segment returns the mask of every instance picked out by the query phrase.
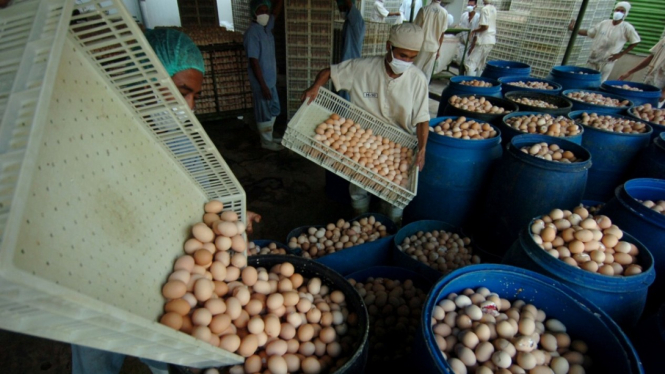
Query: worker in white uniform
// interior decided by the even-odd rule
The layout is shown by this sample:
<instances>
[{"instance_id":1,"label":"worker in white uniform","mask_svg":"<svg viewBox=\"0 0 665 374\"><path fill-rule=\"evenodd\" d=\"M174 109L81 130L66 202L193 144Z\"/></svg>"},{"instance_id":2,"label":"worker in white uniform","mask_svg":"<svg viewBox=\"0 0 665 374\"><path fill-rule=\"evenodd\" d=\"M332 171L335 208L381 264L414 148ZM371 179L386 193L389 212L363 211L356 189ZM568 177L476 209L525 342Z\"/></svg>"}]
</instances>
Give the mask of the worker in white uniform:
<instances>
[{"instance_id":1,"label":"worker in white uniform","mask_svg":"<svg viewBox=\"0 0 665 374\"><path fill-rule=\"evenodd\" d=\"M465 70L465 75L474 76L480 75L486 64L488 56L496 43L496 27L497 11L495 7L491 4L491 0L483 0L484 6L481 10L477 28L472 30L469 36L471 41L471 46L469 50L468 56L465 60L464 64Z\"/></svg>"},{"instance_id":2,"label":"worker in white uniform","mask_svg":"<svg viewBox=\"0 0 665 374\"><path fill-rule=\"evenodd\" d=\"M647 67L649 68L644 79L644 83L655 86L661 89L661 95L659 101L661 102L665 101L665 37L663 37L655 46L651 48L649 56L642 60L637 66L620 76L618 80L628 80L635 73Z\"/></svg>"},{"instance_id":3,"label":"worker in white uniform","mask_svg":"<svg viewBox=\"0 0 665 374\"><path fill-rule=\"evenodd\" d=\"M466 10L461 16L459 24L456 26L459 28L474 30L478 28L478 24L480 16L479 12L476 12L476 0L469 0L467 5ZM458 35L460 42L458 48L457 53L454 60L458 64L462 63L462 58L465 52L465 44L468 48L467 40L469 32L458 33Z\"/></svg>"},{"instance_id":4,"label":"worker in white uniform","mask_svg":"<svg viewBox=\"0 0 665 374\"><path fill-rule=\"evenodd\" d=\"M400 11L402 18L404 22L412 22L415 17L418 13L422 7L422 0L404 0L400 7ZM412 6L415 1L415 6L412 13ZM413 19L411 18L413 13Z\"/></svg>"},{"instance_id":5,"label":"worker in white uniform","mask_svg":"<svg viewBox=\"0 0 665 374\"><path fill-rule=\"evenodd\" d=\"M370 20L374 22L384 23L386 18L392 16L399 16L402 14L399 12L391 12L385 8L383 0L375 0L373 10L371 14Z\"/></svg>"},{"instance_id":6,"label":"worker in white uniform","mask_svg":"<svg viewBox=\"0 0 665 374\"><path fill-rule=\"evenodd\" d=\"M601 81L606 81L612 71L615 61L631 51L641 41L640 37L633 26L625 20L631 8L630 3L623 1L617 3L614 9L612 20L605 20L587 30L581 28L578 32L579 35L590 37L594 39L589 57L587 62L588 66L601 72ZM572 31L575 25L573 20L568 29ZM625 43L629 43L628 47L623 50Z\"/></svg>"},{"instance_id":7,"label":"worker in white uniform","mask_svg":"<svg viewBox=\"0 0 665 374\"><path fill-rule=\"evenodd\" d=\"M419 53L414 61L414 65L421 69L425 75L429 84L434 67L435 62L438 57L440 48L444 38L444 34L448 27L448 12L441 4L441 0L433 0L430 4L422 8L418 13L414 22L418 26L422 27L425 35L423 43Z\"/></svg>"},{"instance_id":8,"label":"worker in white uniform","mask_svg":"<svg viewBox=\"0 0 665 374\"><path fill-rule=\"evenodd\" d=\"M331 78L336 90L347 90L350 94L351 102L373 115L383 122L417 138L418 150L416 162L420 170L424 167L427 140L429 128L428 87L426 79L421 70L412 65L422 46L424 37L422 28L412 23L404 23L392 27L386 44L387 54L383 56L353 59L327 68L320 71L313 85L303 93L302 99L311 103L316 97L320 88ZM351 184L349 190L352 200L352 205L356 213L366 212L369 208L370 198L368 192L360 187ZM393 220L400 221L403 210L393 207L388 213Z\"/></svg>"}]
</instances>

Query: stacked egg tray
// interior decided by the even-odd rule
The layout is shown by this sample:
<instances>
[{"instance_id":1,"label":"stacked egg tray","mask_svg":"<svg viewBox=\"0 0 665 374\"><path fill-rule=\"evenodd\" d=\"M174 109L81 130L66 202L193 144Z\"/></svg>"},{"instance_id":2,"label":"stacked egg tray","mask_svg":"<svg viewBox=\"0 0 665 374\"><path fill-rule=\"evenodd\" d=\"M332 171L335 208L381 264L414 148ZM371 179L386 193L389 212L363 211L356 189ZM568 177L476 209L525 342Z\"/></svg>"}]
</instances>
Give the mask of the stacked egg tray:
<instances>
[{"instance_id":1,"label":"stacked egg tray","mask_svg":"<svg viewBox=\"0 0 665 374\"><path fill-rule=\"evenodd\" d=\"M180 0L178 3L180 21L182 25L197 25L218 26L219 24L217 5L215 0Z\"/></svg>"},{"instance_id":2,"label":"stacked egg tray","mask_svg":"<svg viewBox=\"0 0 665 374\"><path fill-rule=\"evenodd\" d=\"M409 135L393 126L383 123L375 117L324 88L320 88L317 97L311 104L303 103L298 111L289 123L283 138L283 145L306 158L320 165L335 174L363 188L369 192L399 208L404 208L415 196L417 190L418 170L415 164L410 166L408 184L403 187L361 165L350 158L314 139L316 127L334 113L351 120L364 129L371 129L375 135L380 135L402 146L414 151L414 161L417 153L417 140L415 135Z\"/></svg>"},{"instance_id":3,"label":"stacked egg tray","mask_svg":"<svg viewBox=\"0 0 665 374\"><path fill-rule=\"evenodd\" d=\"M233 17L233 25L234 31L245 33L244 32L248 29L251 22L251 19L249 7L249 1L245 0L231 0L232 11Z\"/></svg>"}]
</instances>

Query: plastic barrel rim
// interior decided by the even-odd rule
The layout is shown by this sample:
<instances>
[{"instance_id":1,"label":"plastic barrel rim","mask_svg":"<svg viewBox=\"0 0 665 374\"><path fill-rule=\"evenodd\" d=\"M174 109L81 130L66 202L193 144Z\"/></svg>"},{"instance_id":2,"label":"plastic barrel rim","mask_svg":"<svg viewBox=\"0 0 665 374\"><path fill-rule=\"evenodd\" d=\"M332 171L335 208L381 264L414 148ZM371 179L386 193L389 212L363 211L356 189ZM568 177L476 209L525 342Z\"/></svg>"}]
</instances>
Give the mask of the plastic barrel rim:
<instances>
[{"instance_id":1,"label":"plastic barrel rim","mask_svg":"<svg viewBox=\"0 0 665 374\"><path fill-rule=\"evenodd\" d=\"M487 148L501 142L501 130L496 126L485 121L467 117L467 120L473 120L480 124L488 124L498 133L495 137L484 139L476 139L478 140L457 138L438 134L433 131L430 132L428 138L428 143L431 142L446 146L465 149L470 149ZM456 120L462 116L444 116L431 119L430 119L429 124L430 128L434 128L442 122L448 119Z\"/></svg>"},{"instance_id":2,"label":"plastic barrel rim","mask_svg":"<svg viewBox=\"0 0 665 374\"><path fill-rule=\"evenodd\" d=\"M517 76L505 76L498 79L502 86L502 91L504 95L509 92L519 91L522 92L536 92L557 95L562 91L563 87L558 83L551 80L544 79L531 77ZM539 89L512 85L509 83L517 82L521 81L530 82L536 82L547 83L555 88L549 90L545 89Z\"/></svg>"},{"instance_id":3,"label":"plastic barrel rim","mask_svg":"<svg viewBox=\"0 0 665 374\"><path fill-rule=\"evenodd\" d=\"M634 105L641 105L647 103L657 106L658 104L661 93L661 89L654 86L642 83L626 81L618 81L606 81L601 84L601 90L627 98L634 102ZM622 86L625 85L643 90L641 91L637 91L621 88L615 86Z\"/></svg>"},{"instance_id":4,"label":"plastic barrel rim","mask_svg":"<svg viewBox=\"0 0 665 374\"><path fill-rule=\"evenodd\" d=\"M503 116L508 113L482 113L474 112L455 107L450 102L452 96L449 100L444 112L444 116L464 116L470 119L485 121L494 124L498 124ZM495 97L478 95L476 94L468 94L466 95L455 95L463 99L473 96L478 98L483 97L493 105L499 106L510 112L510 113L518 111L518 107L515 103L505 99Z\"/></svg>"},{"instance_id":5,"label":"plastic barrel rim","mask_svg":"<svg viewBox=\"0 0 665 374\"><path fill-rule=\"evenodd\" d=\"M482 96L486 96L501 97L501 83L495 79L483 77L467 76L457 76L451 78L449 84L442 91L437 114L438 117L442 116L448 103L449 98L454 95L474 94ZM492 87L478 87L460 84L463 82L473 80L477 80L491 83Z\"/></svg>"},{"instance_id":6,"label":"plastic barrel rim","mask_svg":"<svg viewBox=\"0 0 665 374\"><path fill-rule=\"evenodd\" d=\"M593 89L600 87L601 81L601 75L599 71L583 67L571 66L554 66L546 79L554 81L560 84L563 90L578 88Z\"/></svg>"},{"instance_id":7,"label":"plastic barrel rim","mask_svg":"<svg viewBox=\"0 0 665 374\"><path fill-rule=\"evenodd\" d=\"M653 139L658 138L661 134L665 134L665 125L663 125L653 122L648 121L641 118L635 113L635 111L638 106L639 105L635 105L628 110L628 114L632 117L641 121L645 122L651 126L653 130L652 137ZM665 109L661 109L661 110L665 110Z\"/></svg>"},{"instance_id":8,"label":"plastic barrel rim","mask_svg":"<svg viewBox=\"0 0 665 374\"><path fill-rule=\"evenodd\" d=\"M548 113L526 111L524 112L519 112L511 113L503 117L499 127L502 131L502 142L507 145L513 137L521 135L539 135L550 136L545 134L532 134L523 132L508 125L506 121L511 118L516 117L535 115L539 115L548 114ZM559 137L552 137L555 138L560 138L568 140L579 145L581 145L584 132L584 126L578 126L580 130L579 134L571 136ZM551 116L555 118L562 116L566 118L568 117L565 115L558 115L550 114Z\"/></svg>"},{"instance_id":9,"label":"plastic barrel rim","mask_svg":"<svg viewBox=\"0 0 665 374\"><path fill-rule=\"evenodd\" d=\"M562 171L577 172L590 169L592 165L591 159L592 155L583 147L566 139L542 135L536 135L526 134L513 137L507 148L507 152L523 162L533 165L539 168L557 171ZM545 160L525 153L521 151L522 147L535 145L534 144L545 142L550 145L555 144L564 150L573 152L581 161L573 163L563 163Z\"/></svg>"},{"instance_id":10,"label":"plastic barrel rim","mask_svg":"<svg viewBox=\"0 0 665 374\"><path fill-rule=\"evenodd\" d=\"M642 137L647 135L650 137L653 131L652 127L645 121L638 118L617 114L608 113L600 112L596 112L589 110L580 110L576 111L573 111L568 114L568 117L584 128L584 131L597 131L605 134L612 135L630 137ZM584 113L591 114L596 114L606 116L610 116L616 118L622 118L628 120L645 123L647 126L648 131L641 133L636 134L615 132L598 128L583 124L578 120Z\"/></svg>"},{"instance_id":11,"label":"plastic barrel rim","mask_svg":"<svg viewBox=\"0 0 665 374\"><path fill-rule=\"evenodd\" d=\"M516 91L510 91L505 94L504 98L508 99L516 104L521 112L538 112L547 113L553 115L564 115L570 112L573 106L572 102L566 98L555 94L549 94L538 92ZM520 103L516 102L515 99L523 98L541 100L550 104L554 104L558 108L543 108Z\"/></svg>"},{"instance_id":12,"label":"plastic barrel rim","mask_svg":"<svg viewBox=\"0 0 665 374\"><path fill-rule=\"evenodd\" d=\"M633 102L623 97L605 92L586 89L570 89L562 91L561 95L570 100L573 104L573 110L583 110L599 112L614 113L619 114L627 110L633 106ZM580 92L582 91L602 95L606 97L616 99L620 101L628 101L627 105L618 107L599 105L585 102L566 96L571 93Z\"/></svg>"}]
</instances>

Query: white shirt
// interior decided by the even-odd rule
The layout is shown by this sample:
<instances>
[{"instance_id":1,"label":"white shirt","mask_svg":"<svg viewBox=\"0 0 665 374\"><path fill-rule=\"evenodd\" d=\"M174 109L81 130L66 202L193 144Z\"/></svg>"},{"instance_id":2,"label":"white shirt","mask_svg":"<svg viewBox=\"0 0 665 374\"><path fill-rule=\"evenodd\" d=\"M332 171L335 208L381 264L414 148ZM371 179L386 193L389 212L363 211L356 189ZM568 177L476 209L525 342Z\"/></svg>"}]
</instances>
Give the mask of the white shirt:
<instances>
[{"instance_id":1,"label":"white shirt","mask_svg":"<svg viewBox=\"0 0 665 374\"><path fill-rule=\"evenodd\" d=\"M478 25L483 26L487 25L488 29L482 32L477 33L477 39L476 44L481 45L492 45L496 44L496 24L497 12L495 7L491 4L487 4L481 9Z\"/></svg>"},{"instance_id":2,"label":"white shirt","mask_svg":"<svg viewBox=\"0 0 665 374\"><path fill-rule=\"evenodd\" d=\"M374 7L371 18L371 21L378 22L384 22L386 17L387 17L390 12L386 9L383 3L384 2L376 1L374 3Z\"/></svg>"},{"instance_id":3,"label":"white shirt","mask_svg":"<svg viewBox=\"0 0 665 374\"><path fill-rule=\"evenodd\" d=\"M448 27L448 12L440 4L440 2L432 2L430 5L421 8L414 22L417 25L423 28L425 35L421 51L428 52L437 52L439 49L439 39Z\"/></svg>"},{"instance_id":4,"label":"white shirt","mask_svg":"<svg viewBox=\"0 0 665 374\"><path fill-rule=\"evenodd\" d=\"M429 121L428 96L428 86L425 76L419 68L412 66L397 78L391 78L386 70L383 56L354 59L331 66L331 78L336 90L347 90L350 95L351 102L383 121L405 131L410 134L416 134L416 124Z\"/></svg>"},{"instance_id":5,"label":"white shirt","mask_svg":"<svg viewBox=\"0 0 665 374\"><path fill-rule=\"evenodd\" d=\"M479 12L475 12L473 17L470 21L469 18L469 12L464 12L461 16L459 24L460 29L461 28L465 28L470 29L472 30L477 28L480 16Z\"/></svg>"},{"instance_id":6,"label":"white shirt","mask_svg":"<svg viewBox=\"0 0 665 374\"><path fill-rule=\"evenodd\" d=\"M612 54L620 53L626 43L633 44L641 41L640 37L631 24L624 21L615 26L612 20L605 20L587 30L587 35L593 39L589 61L593 63L606 62Z\"/></svg>"},{"instance_id":7,"label":"white shirt","mask_svg":"<svg viewBox=\"0 0 665 374\"><path fill-rule=\"evenodd\" d=\"M411 8L413 1L411 0L405 0L400 7L400 12L404 21L406 22L410 22L411 20ZM422 6L422 4L421 0L416 0L414 12L414 15L417 15L420 10Z\"/></svg>"},{"instance_id":8,"label":"white shirt","mask_svg":"<svg viewBox=\"0 0 665 374\"><path fill-rule=\"evenodd\" d=\"M645 77L645 83L649 84L654 85L661 89L665 88L665 38L663 38L649 51L653 56L652 60L649 65L647 73Z\"/></svg>"}]
</instances>

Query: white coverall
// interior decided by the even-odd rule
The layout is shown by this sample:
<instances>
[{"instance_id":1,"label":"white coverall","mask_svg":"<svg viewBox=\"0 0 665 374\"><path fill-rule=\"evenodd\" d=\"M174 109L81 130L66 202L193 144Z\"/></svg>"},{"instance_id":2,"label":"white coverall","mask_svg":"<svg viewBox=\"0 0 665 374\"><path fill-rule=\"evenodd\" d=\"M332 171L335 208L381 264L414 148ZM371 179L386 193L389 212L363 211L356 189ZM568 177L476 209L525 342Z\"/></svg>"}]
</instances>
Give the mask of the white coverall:
<instances>
[{"instance_id":1,"label":"white coverall","mask_svg":"<svg viewBox=\"0 0 665 374\"><path fill-rule=\"evenodd\" d=\"M477 39L474 49L469 54L464 63L466 72L465 75L474 76L480 75L486 64L488 55L496 43L496 24L497 12L494 6L486 2L486 5L481 9L478 25L481 26L489 26L486 30L475 34Z\"/></svg>"},{"instance_id":2,"label":"white coverall","mask_svg":"<svg viewBox=\"0 0 665 374\"><path fill-rule=\"evenodd\" d=\"M414 65L421 69L429 82L432 74L437 53L440 48L439 40L448 27L448 13L446 9L441 6L438 0L425 7L421 8L414 22L417 25L422 27L425 33L425 36L421 50L414 61Z\"/></svg>"}]
</instances>

